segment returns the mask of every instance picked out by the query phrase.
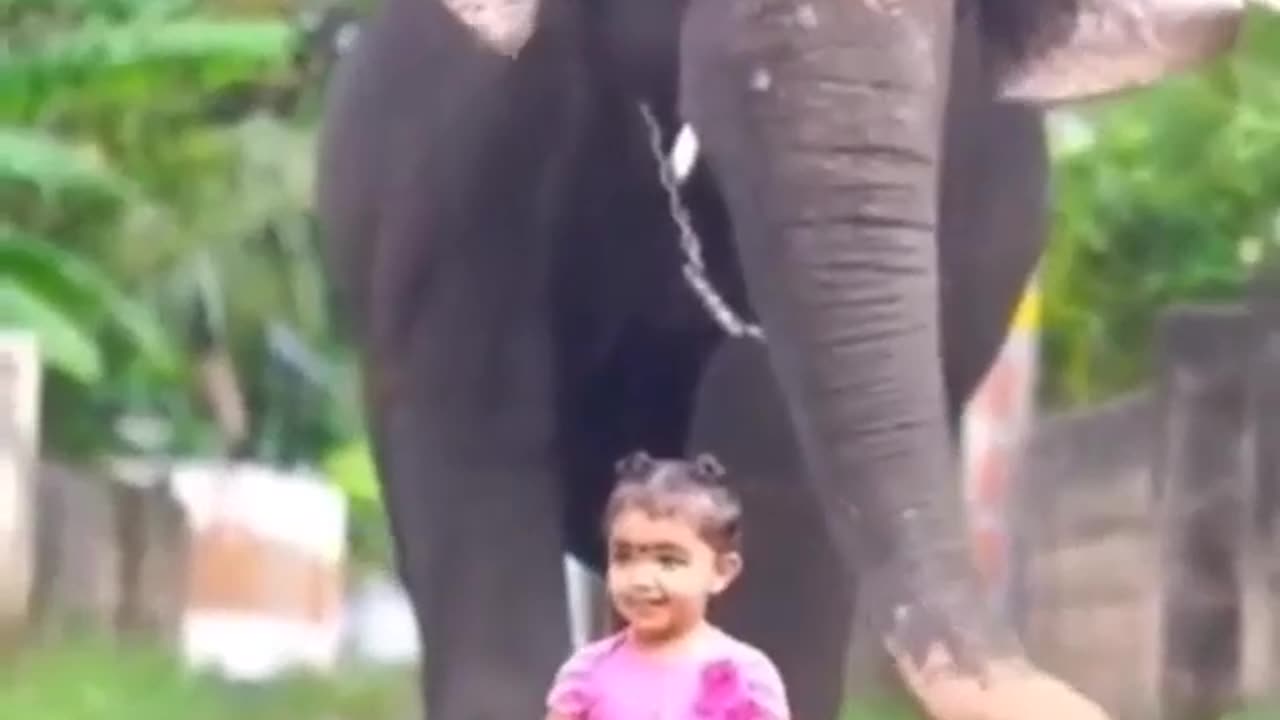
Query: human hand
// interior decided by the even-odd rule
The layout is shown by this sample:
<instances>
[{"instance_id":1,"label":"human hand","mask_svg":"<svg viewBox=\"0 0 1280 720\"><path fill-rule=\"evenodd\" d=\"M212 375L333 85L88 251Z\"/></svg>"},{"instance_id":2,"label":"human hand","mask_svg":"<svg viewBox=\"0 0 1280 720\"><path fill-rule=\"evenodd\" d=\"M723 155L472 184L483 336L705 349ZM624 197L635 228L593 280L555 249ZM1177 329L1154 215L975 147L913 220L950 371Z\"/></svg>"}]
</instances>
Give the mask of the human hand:
<instances>
[{"instance_id":1,"label":"human hand","mask_svg":"<svg viewBox=\"0 0 1280 720\"><path fill-rule=\"evenodd\" d=\"M932 720L1110 720L1102 708L1060 680L1021 660L999 660L988 665L982 678L960 672L944 649L939 646L930 652L922 666L904 654L890 650L901 677Z\"/></svg>"}]
</instances>

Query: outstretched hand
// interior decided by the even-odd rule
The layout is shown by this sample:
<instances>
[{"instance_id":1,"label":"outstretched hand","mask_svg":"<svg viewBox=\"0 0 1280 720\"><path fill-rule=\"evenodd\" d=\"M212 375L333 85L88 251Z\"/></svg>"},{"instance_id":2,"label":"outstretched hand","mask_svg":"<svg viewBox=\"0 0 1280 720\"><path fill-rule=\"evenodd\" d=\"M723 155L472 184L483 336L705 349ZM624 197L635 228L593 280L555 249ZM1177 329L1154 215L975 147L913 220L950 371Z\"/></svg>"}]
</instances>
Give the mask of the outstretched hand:
<instances>
[{"instance_id":1,"label":"outstretched hand","mask_svg":"<svg viewBox=\"0 0 1280 720\"><path fill-rule=\"evenodd\" d=\"M904 654L891 651L900 674L931 720L1109 720L1108 715L1096 704L1060 680L1021 660L1002 660L993 663L986 668L986 677L981 679L958 671L945 650L937 646L921 666Z\"/></svg>"}]
</instances>

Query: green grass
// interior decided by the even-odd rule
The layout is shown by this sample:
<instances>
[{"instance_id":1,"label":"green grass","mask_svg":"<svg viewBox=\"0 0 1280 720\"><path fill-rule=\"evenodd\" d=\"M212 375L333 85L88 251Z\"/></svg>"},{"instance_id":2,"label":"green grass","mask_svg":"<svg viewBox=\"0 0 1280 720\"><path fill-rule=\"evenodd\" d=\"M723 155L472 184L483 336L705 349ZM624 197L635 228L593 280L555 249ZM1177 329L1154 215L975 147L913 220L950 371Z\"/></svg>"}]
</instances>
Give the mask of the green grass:
<instances>
[{"instance_id":1,"label":"green grass","mask_svg":"<svg viewBox=\"0 0 1280 720\"><path fill-rule=\"evenodd\" d=\"M82 637L45 644L24 654L19 662L0 666L0 720L414 720L414 676L408 671L346 671L331 679L300 675L262 686L237 686L209 676L185 671L173 655L153 647L121 646L104 639ZM860 704L847 710L842 720L916 720L916 715L888 701Z\"/></svg>"},{"instance_id":2,"label":"green grass","mask_svg":"<svg viewBox=\"0 0 1280 720\"><path fill-rule=\"evenodd\" d=\"M236 686L202 674L186 672L171 654L151 647L122 647L107 640L82 637L45 644L22 654L19 660L0 663L0 720L414 720L414 678L412 672L347 669L330 678L299 675L262 686ZM841 720L919 720L919 715L893 700L852 703ZM1223 720L1280 720L1280 706L1269 706L1237 713Z\"/></svg>"},{"instance_id":3,"label":"green grass","mask_svg":"<svg viewBox=\"0 0 1280 720\"><path fill-rule=\"evenodd\" d=\"M299 675L261 686L236 686L207 675L185 671L173 655L154 648L134 647L123 649L107 641L83 638L39 647L24 653L19 659L0 666L0 719L13 720L406 720L412 716L413 678L406 672L343 671L336 679Z\"/></svg>"},{"instance_id":4,"label":"green grass","mask_svg":"<svg viewBox=\"0 0 1280 720\"><path fill-rule=\"evenodd\" d=\"M1273 703L1262 705L1231 714L1224 720L1275 720L1280 719L1280 699Z\"/></svg>"}]
</instances>

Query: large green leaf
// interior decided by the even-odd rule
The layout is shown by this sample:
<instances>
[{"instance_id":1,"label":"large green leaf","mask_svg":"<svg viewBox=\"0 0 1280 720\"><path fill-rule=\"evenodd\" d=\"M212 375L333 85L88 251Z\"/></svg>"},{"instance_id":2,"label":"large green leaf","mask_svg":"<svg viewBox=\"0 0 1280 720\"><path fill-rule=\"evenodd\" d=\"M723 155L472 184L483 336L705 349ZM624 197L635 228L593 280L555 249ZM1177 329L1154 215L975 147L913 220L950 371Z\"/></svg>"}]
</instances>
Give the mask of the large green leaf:
<instances>
[{"instance_id":1,"label":"large green leaf","mask_svg":"<svg viewBox=\"0 0 1280 720\"><path fill-rule=\"evenodd\" d=\"M167 62L182 59L219 57L250 61L276 61L286 59L292 46L293 30L287 23L267 20L221 20L209 18L188 18L157 21L149 20L111 26L88 26L53 39L42 50L25 56L26 67L63 72L70 70L101 69L105 66L120 66L158 60Z\"/></svg>"},{"instance_id":2,"label":"large green leaf","mask_svg":"<svg viewBox=\"0 0 1280 720\"><path fill-rule=\"evenodd\" d=\"M87 329L108 325L122 332L133 350L140 353L156 370L171 372L178 364L179 350L153 313L144 305L128 297L98 266L43 240L0 227L0 278L40 296Z\"/></svg>"},{"instance_id":3,"label":"large green leaf","mask_svg":"<svg viewBox=\"0 0 1280 720\"><path fill-rule=\"evenodd\" d=\"M91 143L78 146L51 134L38 130L13 127L0 127L0 181L16 182L29 184L49 195L75 191L88 192L122 199L135 192L130 183L113 171Z\"/></svg>"},{"instance_id":4,"label":"large green leaf","mask_svg":"<svg viewBox=\"0 0 1280 720\"><path fill-rule=\"evenodd\" d=\"M64 372L69 376L83 383L93 383L102 379L103 367L101 354L91 335L85 332L74 320L48 299L0 275L0 327L30 330L36 335L41 355L48 365Z\"/></svg>"},{"instance_id":5,"label":"large green leaf","mask_svg":"<svg viewBox=\"0 0 1280 720\"><path fill-rule=\"evenodd\" d=\"M294 47L295 30L282 20L224 20L194 17L181 19L147 19L125 23L94 22L59 32L27 47L0 50L0 117L34 120L50 116L68 117L76 107L108 106L117 108L161 106L240 82L262 79L267 72L286 68Z\"/></svg>"},{"instance_id":6,"label":"large green leaf","mask_svg":"<svg viewBox=\"0 0 1280 720\"><path fill-rule=\"evenodd\" d=\"M327 316L325 285L306 212L310 197L311 128L254 117L256 110L299 82L292 60L297 37L287 15L298 8L259 2L205 3L195 0L0 0L0 127L21 127L23 152L0 153L0 174L8 180L0 189L0 279L27 297L24 325L39 322L54 339L79 337L97 344L98 380L85 386L59 372L49 388L63 414L85 422L54 436L55 451L65 451L71 438L86 453L113 446L109 418L120 411L187 418L181 447L205 446L207 413L192 395L184 345L168 328L193 329L192 278L183 270L206 260L214 280L227 286L210 311L227 315L232 332L219 336L237 357L254 419L268 418L275 396L263 371L263 331L274 319L298 327L308 345L329 353L338 344ZM328 418L333 412L324 399L292 442L313 456L352 432ZM175 373L157 373L148 357L177 357ZM56 202L41 202L33 189L59 193ZM347 458L348 475L359 478L357 455ZM119 182L95 185L93 171ZM68 364L84 379L88 363ZM368 494L357 480L355 496Z\"/></svg>"},{"instance_id":7,"label":"large green leaf","mask_svg":"<svg viewBox=\"0 0 1280 720\"><path fill-rule=\"evenodd\" d=\"M196 0L0 0L0 14L15 15L19 12L29 14L38 11L46 15L55 15L60 18L82 19L96 17L133 18L149 16L154 17L164 16L180 10L188 9L195 5Z\"/></svg>"}]
</instances>

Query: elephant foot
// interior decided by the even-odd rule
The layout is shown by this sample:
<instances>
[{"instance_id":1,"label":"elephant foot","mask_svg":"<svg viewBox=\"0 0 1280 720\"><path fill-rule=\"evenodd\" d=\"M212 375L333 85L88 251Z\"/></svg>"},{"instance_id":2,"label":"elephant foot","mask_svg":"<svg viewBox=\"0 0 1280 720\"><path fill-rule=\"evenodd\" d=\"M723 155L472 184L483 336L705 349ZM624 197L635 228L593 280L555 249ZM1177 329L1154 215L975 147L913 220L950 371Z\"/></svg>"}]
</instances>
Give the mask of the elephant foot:
<instances>
[{"instance_id":1,"label":"elephant foot","mask_svg":"<svg viewBox=\"0 0 1280 720\"><path fill-rule=\"evenodd\" d=\"M923 663L916 663L909 654L890 649L901 677L929 717L935 720L1024 720L1029 717L1041 720L1108 720L1108 716L1102 708L1060 680L1019 659L998 660L988 664L980 677L959 671L953 661L938 645L927 654Z\"/></svg>"}]
</instances>

